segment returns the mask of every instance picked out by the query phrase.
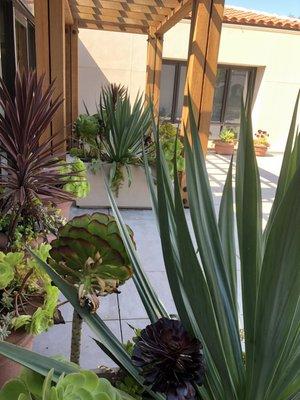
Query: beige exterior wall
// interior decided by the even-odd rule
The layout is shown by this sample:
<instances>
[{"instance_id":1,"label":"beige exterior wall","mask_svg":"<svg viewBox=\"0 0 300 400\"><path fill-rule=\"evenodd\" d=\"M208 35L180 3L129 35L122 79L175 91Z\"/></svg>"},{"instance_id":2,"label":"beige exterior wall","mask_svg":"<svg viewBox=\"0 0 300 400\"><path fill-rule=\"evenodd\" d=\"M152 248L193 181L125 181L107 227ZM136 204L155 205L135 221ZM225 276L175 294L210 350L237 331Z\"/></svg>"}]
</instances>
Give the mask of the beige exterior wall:
<instances>
[{"instance_id":1,"label":"beige exterior wall","mask_svg":"<svg viewBox=\"0 0 300 400\"><path fill-rule=\"evenodd\" d=\"M273 151L279 151L283 150L291 118L294 103L300 84L300 32L223 24L219 60L219 64L231 64L239 66L257 66L257 75L254 100L253 115L253 123L254 129L263 129L269 132ZM99 91L101 84L109 82L119 82L128 86L133 98L139 90L144 90L145 80L147 40L146 36L129 34L84 30L80 30L79 59L79 81L80 99L85 101L92 110L99 96ZM163 54L164 58L183 60L187 59L190 21L182 21L165 34ZM81 103L79 108L83 110Z\"/></svg>"}]
</instances>

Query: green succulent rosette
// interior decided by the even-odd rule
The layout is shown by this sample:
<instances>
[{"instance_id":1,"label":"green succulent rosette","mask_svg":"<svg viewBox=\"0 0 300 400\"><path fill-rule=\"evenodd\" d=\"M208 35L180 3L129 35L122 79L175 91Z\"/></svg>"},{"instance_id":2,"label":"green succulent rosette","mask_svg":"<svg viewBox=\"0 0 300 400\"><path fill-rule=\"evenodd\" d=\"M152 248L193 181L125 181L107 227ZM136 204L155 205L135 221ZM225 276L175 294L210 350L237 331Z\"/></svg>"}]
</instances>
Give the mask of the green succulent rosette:
<instances>
[{"instance_id":1,"label":"green succulent rosette","mask_svg":"<svg viewBox=\"0 0 300 400\"><path fill-rule=\"evenodd\" d=\"M107 379L100 378L94 373L90 371L81 371L64 376L63 374L55 386L52 381L53 371L52 369L47 376L44 381L39 378L36 382L34 394L31 389L31 385L28 385L26 381L21 378L15 379L7 383L0 392L0 400L85 400L133 400L133 398L127 394L120 391L111 385L111 384Z\"/></svg>"},{"instance_id":2,"label":"green succulent rosette","mask_svg":"<svg viewBox=\"0 0 300 400\"><path fill-rule=\"evenodd\" d=\"M132 268L119 232L117 224L114 217L103 213L93 213L95 214L75 217L59 230L58 234L58 238L51 243L52 248L50 254L53 260L51 263L54 269L70 283L78 287L80 301L82 305L89 305L92 311L96 311L99 306L99 302L98 297L117 292L119 286L132 276ZM132 230L129 231L133 238Z\"/></svg>"}]
</instances>

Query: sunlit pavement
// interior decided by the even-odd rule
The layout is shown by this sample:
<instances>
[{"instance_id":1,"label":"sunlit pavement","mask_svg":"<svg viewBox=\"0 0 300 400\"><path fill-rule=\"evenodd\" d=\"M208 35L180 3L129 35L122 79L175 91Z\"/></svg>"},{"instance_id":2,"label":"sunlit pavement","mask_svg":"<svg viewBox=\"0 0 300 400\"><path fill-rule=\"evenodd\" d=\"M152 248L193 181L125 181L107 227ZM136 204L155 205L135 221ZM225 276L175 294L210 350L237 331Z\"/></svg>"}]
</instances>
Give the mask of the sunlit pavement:
<instances>
[{"instance_id":1,"label":"sunlit pavement","mask_svg":"<svg viewBox=\"0 0 300 400\"><path fill-rule=\"evenodd\" d=\"M161 249L154 216L151 210L122 210L122 214L126 223L133 229L141 262L154 288L168 311L172 314L176 314L176 309L173 302L165 272ZM142 329L148 322L147 315L132 281L128 281L121 289L121 295L111 295L102 299L99 312L100 316L115 335L121 340L125 342L134 335L129 325ZM57 325L35 339L34 350L45 355L59 355L69 356L71 332L72 307L68 304L61 307L66 323L65 325ZM274 196L283 155L278 153L262 158L258 158L258 163L260 170L262 191L264 224L266 222ZM230 158L226 156L218 156L210 153L207 157L207 166L212 188L215 206L217 211L220 203L222 191ZM81 362L82 368L95 368L100 365L114 366L111 361L98 347L92 339L93 333L84 325L82 341ZM71 210L73 216L95 211L96 210L79 209L75 207ZM241 299L240 284L238 290L239 304ZM241 327L242 325L242 309L239 314ZM189 213L187 209L186 214L189 220ZM108 213L110 210L101 210Z\"/></svg>"}]
</instances>

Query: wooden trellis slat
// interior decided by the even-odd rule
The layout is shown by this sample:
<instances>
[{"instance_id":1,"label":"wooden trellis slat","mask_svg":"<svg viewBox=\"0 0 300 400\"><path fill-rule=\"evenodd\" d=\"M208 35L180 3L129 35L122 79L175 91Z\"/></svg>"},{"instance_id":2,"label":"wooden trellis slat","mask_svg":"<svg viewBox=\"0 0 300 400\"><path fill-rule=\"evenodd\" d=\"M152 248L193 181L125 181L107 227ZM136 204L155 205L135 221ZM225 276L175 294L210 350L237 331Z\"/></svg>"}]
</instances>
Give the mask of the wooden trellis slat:
<instances>
[{"instance_id":1,"label":"wooden trellis slat","mask_svg":"<svg viewBox=\"0 0 300 400\"><path fill-rule=\"evenodd\" d=\"M159 15L168 16L172 10L172 8L160 7L156 7L144 5L140 5L129 3L128 4L124 3L113 3L108 0L97 0L97 7L94 2L88 4L82 4L78 3L74 0L69 0L71 6L73 10L80 7L80 9L85 8L97 10L115 10L129 12L133 12L146 13L154 15Z\"/></svg>"},{"instance_id":2,"label":"wooden trellis slat","mask_svg":"<svg viewBox=\"0 0 300 400\"><path fill-rule=\"evenodd\" d=\"M129 11L117 10L105 9L103 8L99 9L92 7L72 6L73 13L81 18L86 19L90 19L86 17L91 15L96 16L98 15L103 16L107 16L127 18L132 19L139 20L156 21L161 22L165 20L165 16L161 14L157 14L145 13Z\"/></svg>"},{"instance_id":3,"label":"wooden trellis slat","mask_svg":"<svg viewBox=\"0 0 300 400\"><path fill-rule=\"evenodd\" d=\"M146 19L142 19L138 20L134 19L120 17L104 16L95 15L83 14L79 14L79 18L81 21L90 22L94 22L94 21L103 23L124 24L140 26L147 27L151 26L156 27L160 24L156 21L147 21Z\"/></svg>"},{"instance_id":4,"label":"wooden trellis slat","mask_svg":"<svg viewBox=\"0 0 300 400\"><path fill-rule=\"evenodd\" d=\"M110 31L119 32L129 33L142 34L147 34L149 28L140 26L124 24L124 25L120 24L106 23L102 23L95 21L79 21L78 23L78 27L84 29L94 29Z\"/></svg>"},{"instance_id":5,"label":"wooden trellis slat","mask_svg":"<svg viewBox=\"0 0 300 400\"><path fill-rule=\"evenodd\" d=\"M180 3L180 0L128 0L106 0L111 4L115 3L124 4L144 5L147 6L160 8L159 7L173 8L177 7ZM78 5L95 6L95 7L99 6L100 0L75 0Z\"/></svg>"}]
</instances>

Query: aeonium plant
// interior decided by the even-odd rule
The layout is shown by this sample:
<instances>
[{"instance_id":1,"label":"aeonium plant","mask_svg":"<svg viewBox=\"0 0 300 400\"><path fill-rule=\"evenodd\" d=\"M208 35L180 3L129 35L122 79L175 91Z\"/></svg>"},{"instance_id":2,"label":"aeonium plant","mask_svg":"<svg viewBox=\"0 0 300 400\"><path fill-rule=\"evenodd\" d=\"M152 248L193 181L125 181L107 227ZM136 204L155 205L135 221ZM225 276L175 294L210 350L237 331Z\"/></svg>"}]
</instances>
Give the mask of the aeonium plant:
<instances>
[{"instance_id":1,"label":"aeonium plant","mask_svg":"<svg viewBox=\"0 0 300 400\"><path fill-rule=\"evenodd\" d=\"M15 234L18 226L29 223L29 227L39 232L56 231L56 222L51 219L52 210L48 210L48 205L73 199L73 196L62 188L69 174L61 174L59 170L61 161L65 159L65 153L62 149L63 140L58 140L57 134L47 138L42 137L62 102L61 97L53 98L54 87L53 83L43 92L44 77L38 77L36 72L24 71L23 73L17 72L15 82L15 95L11 96L4 82L0 78L0 106L4 112L0 114L0 140L1 160L0 167L1 171L0 180L0 203L1 219L8 217L8 225L1 235L1 241L9 251L15 240Z\"/></svg>"},{"instance_id":2,"label":"aeonium plant","mask_svg":"<svg viewBox=\"0 0 300 400\"><path fill-rule=\"evenodd\" d=\"M84 215L74 218L65 225L59 229L57 239L51 242L52 249L49 251L52 258L51 264L57 273L77 289L79 302L82 307L87 307L92 313L96 313L100 305L100 297L114 293L118 293L119 286L125 283L133 274L132 268L123 243L115 218L109 215L100 213L95 213L91 215ZM71 348L71 361L79 363L82 320L75 309L73 315L72 343ZM133 237L132 231L128 228L131 236Z\"/></svg>"},{"instance_id":3,"label":"aeonium plant","mask_svg":"<svg viewBox=\"0 0 300 400\"><path fill-rule=\"evenodd\" d=\"M66 176L65 180L65 184L63 186L63 190L64 190L72 195L76 198L82 198L87 196L90 190L90 185L87 179L87 172L86 167L83 161L77 157L75 159L69 162L63 162L60 168L60 173L64 176Z\"/></svg>"},{"instance_id":4,"label":"aeonium plant","mask_svg":"<svg viewBox=\"0 0 300 400\"><path fill-rule=\"evenodd\" d=\"M0 400L88 400L133 400L133 398L127 394L120 391L111 385L109 381L103 378L99 378L93 371L79 371L71 373L67 375L62 374L59 378L56 384L52 381L54 377L54 370L50 370L44 381L38 374L33 374L29 375L24 373L18 378L7 383L0 392Z\"/></svg>"},{"instance_id":5,"label":"aeonium plant","mask_svg":"<svg viewBox=\"0 0 300 400\"><path fill-rule=\"evenodd\" d=\"M30 334L37 335L48 329L54 322L54 316L56 309L59 295L59 291L56 287L51 285L51 281L48 275L38 266L37 262L22 251L4 253L0 251L0 340L5 340L13 331L21 329L25 330ZM50 245L43 243L34 250L45 263L49 256Z\"/></svg>"}]
</instances>

